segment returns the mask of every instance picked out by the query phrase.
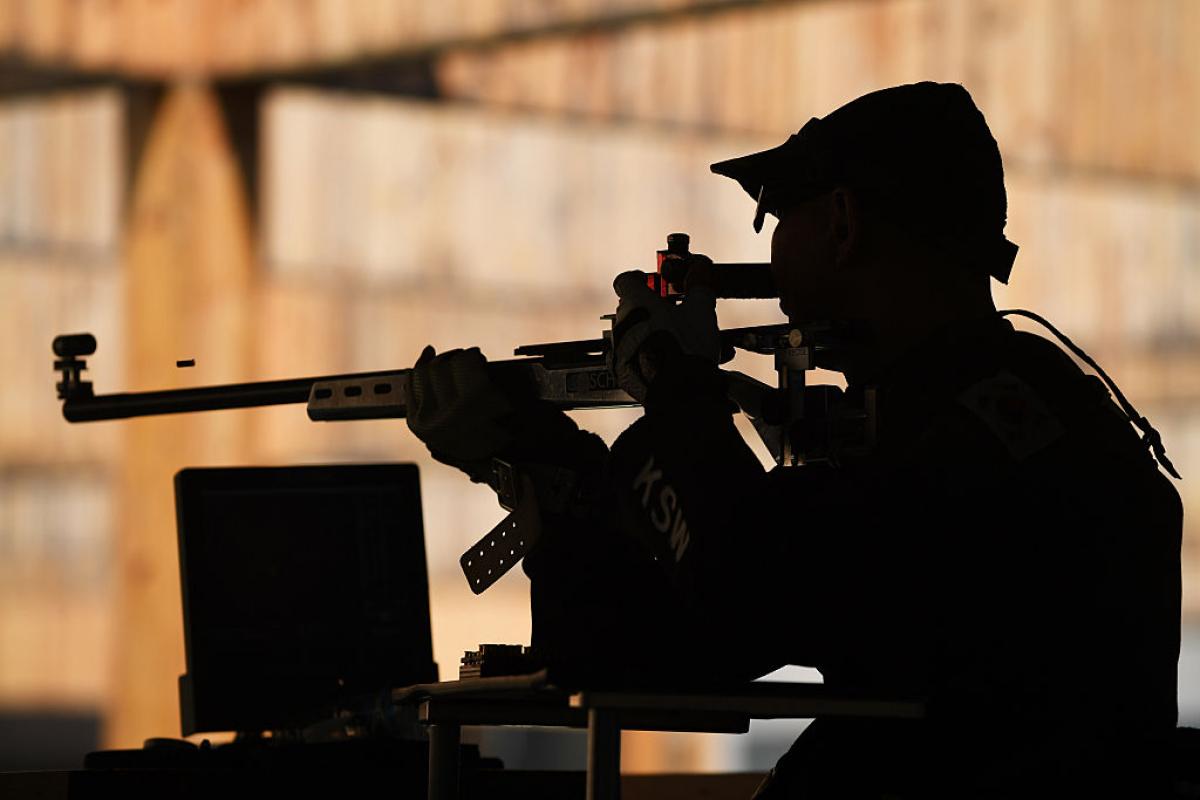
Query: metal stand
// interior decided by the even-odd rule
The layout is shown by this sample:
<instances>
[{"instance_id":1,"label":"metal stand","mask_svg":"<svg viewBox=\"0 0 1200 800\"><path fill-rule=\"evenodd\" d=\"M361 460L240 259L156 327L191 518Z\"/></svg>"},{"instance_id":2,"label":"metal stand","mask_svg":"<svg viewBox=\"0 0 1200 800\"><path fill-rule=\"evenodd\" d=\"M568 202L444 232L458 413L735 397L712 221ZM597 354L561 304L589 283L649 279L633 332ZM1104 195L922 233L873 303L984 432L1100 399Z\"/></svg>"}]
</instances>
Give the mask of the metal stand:
<instances>
[{"instance_id":1,"label":"metal stand","mask_svg":"<svg viewBox=\"0 0 1200 800\"><path fill-rule=\"evenodd\" d=\"M432 800L457 800L460 790L459 766L461 725L524 725L583 728L588 730L586 800L619 800L621 792L620 757L622 729L641 730L745 733L751 719L833 717L848 718L919 719L925 715L924 703L917 699L876 697L833 690L818 684L755 683L703 691L668 692L661 689L564 692L548 684L545 672L534 675L471 679L401 688L393 692L394 703L419 703L418 718L428 726L430 744L428 797Z\"/></svg>"},{"instance_id":2,"label":"metal stand","mask_svg":"<svg viewBox=\"0 0 1200 800\"><path fill-rule=\"evenodd\" d=\"M778 388L785 402L781 447L777 462L780 466L794 466L803 463L803 454L793 439L795 424L804 417L804 406L806 377L805 372L813 366L808 347L800 330L794 329L788 332L785 346L775 352L775 366L778 377Z\"/></svg>"},{"instance_id":3,"label":"metal stand","mask_svg":"<svg viewBox=\"0 0 1200 800\"><path fill-rule=\"evenodd\" d=\"M459 783L461 728L459 724L443 722L428 725L429 743L429 776L427 797L431 800L459 800Z\"/></svg>"},{"instance_id":4,"label":"metal stand","mask_svg":"<svg viewBox=\"0 0 1200 800\"><path fill-rule=\"evenodd\" d=\"M621 732L616 713L605 709L590 708L588 712L587 787L586 796L587 800L620 800L620 762Z\"/></svg>"}]
</instances>

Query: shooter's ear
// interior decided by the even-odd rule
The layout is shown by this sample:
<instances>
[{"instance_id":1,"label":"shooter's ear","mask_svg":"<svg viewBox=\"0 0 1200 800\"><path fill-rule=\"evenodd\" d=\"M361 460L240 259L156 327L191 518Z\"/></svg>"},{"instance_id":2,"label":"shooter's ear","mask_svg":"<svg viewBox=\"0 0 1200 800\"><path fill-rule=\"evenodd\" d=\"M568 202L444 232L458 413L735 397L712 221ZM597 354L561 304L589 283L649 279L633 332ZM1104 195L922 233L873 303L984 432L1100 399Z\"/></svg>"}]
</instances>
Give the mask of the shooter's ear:
<instances>
[{"instance_id":1,"label":"shooter's ear","mask_svg":"<svg viewBox=\"0 0 1200 800\"><path fill-rule=\"evenodd\" d=\"M861 235L861 209L855 192L847 187L837 187L831 192L829 210L830 238L834 246L838 265L845 263L854 253Z\"/></svg>"}]
</instances>

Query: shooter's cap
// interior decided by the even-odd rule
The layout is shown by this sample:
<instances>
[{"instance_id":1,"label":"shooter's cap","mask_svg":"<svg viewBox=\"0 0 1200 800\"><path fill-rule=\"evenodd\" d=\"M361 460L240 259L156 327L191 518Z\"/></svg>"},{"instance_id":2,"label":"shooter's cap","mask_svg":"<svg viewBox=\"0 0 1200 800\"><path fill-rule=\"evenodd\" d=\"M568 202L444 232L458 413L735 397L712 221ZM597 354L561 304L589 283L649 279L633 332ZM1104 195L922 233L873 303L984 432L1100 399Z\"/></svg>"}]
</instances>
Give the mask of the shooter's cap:
<instances>
[{"instance_id":1,"label":"shooter's cap","mask_svg":"<svg viewBox=\"0 0 1200 800\"><path fill-rule=\"evenodd\" d=\"M812 118L799 132L777 147L711 165L712 172L735 179L758 203L754 228L760 231L765 213L776 214L789 204L822 195L840 184L850 186L877 200L894 220L942 239L949 239L1006 284L1018 248L1004 237L1007 207L1002 164L997 143L967 90L960 85L925 82L871 92L820 118Z\"/></svg>"}]
</instances>

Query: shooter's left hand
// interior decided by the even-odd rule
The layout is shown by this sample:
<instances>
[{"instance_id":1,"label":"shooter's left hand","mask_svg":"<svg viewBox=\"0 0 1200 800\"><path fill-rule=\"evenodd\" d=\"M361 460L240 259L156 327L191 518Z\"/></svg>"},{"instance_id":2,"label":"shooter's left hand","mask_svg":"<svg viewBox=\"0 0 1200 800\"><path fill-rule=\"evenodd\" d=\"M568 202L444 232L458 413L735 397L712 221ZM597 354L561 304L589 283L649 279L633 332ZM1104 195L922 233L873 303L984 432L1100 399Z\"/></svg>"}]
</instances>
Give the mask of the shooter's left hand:
<instances>
[{"instance_id":1,"label":"shooter's left hand","mask_svg":"<svg viewBox=\"0 0 1200 800\"><path fill-rule=\"evenodd\" d=\"M438 355L430 345L423 352L410 372L406 390L407 422L410 429L429 449L434 459L464 471L474 482L489 482L493 457L500 457L513 463L539 463L564 467L584 473L602 464L608 450L600 438L580 430L572 419L548 402L537 399L532 387L495 372L477 347L451 351Z\"/></svg>"},{"instance_id":2,"label":"shooter's left hand","mask_svg":"<svg viewBox=\"0 0 1200 800\"><path fill-rule=\"evenodd\" d=\"M661 297L648 287L644 273L636 271L622 273L614 280L614 289L619 299L614 322L614 365L619 386L636 399L644 402L649 387L661 369L663 359L675 358L679 355L699 357L716 365L720 361L721 347L715 307L715 293L703 276L710 271L711 261L701 256L693 256L697 263L691 267L685 299L678 304Z\"/></svg>"},{"instance_id":3,"label":"shooter's left hand","mask_svg":"<svg viewBox=\"0 0 1200 800\"><path fill-rule=\"evenodd\" d=\"M451 351L438 355L432 346L427 346L410 372L406 389L406 418L409 428L426 445L437 460L460 467L490 458L513 442L513 434L505 419L514 411L510 399L489 377L486 359L478 348Z\"/></svg>"}]
</instances>

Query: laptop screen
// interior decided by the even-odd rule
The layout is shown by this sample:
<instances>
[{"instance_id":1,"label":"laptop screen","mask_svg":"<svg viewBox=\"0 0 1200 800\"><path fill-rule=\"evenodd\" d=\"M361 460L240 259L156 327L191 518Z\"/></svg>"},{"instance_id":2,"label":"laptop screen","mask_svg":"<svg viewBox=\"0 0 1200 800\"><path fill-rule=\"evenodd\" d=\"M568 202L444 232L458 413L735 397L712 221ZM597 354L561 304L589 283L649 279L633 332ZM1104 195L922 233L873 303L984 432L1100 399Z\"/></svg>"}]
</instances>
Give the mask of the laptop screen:
<instances>
[{"instance_id":1,"label":"laptop screen","mask_svg":"<svg viewBox=\"0 0 1200 800\"><path fill-rule=\"evenodd\" d=\"M410 463L259 468L192 468L176 474L176 491L187 671L180 681L184 733L224 730L253 731L294 728L327 719L337 708L388 688L437 679L432 656L427 575L417 466Z\"/></svg>"}]
</instances>

